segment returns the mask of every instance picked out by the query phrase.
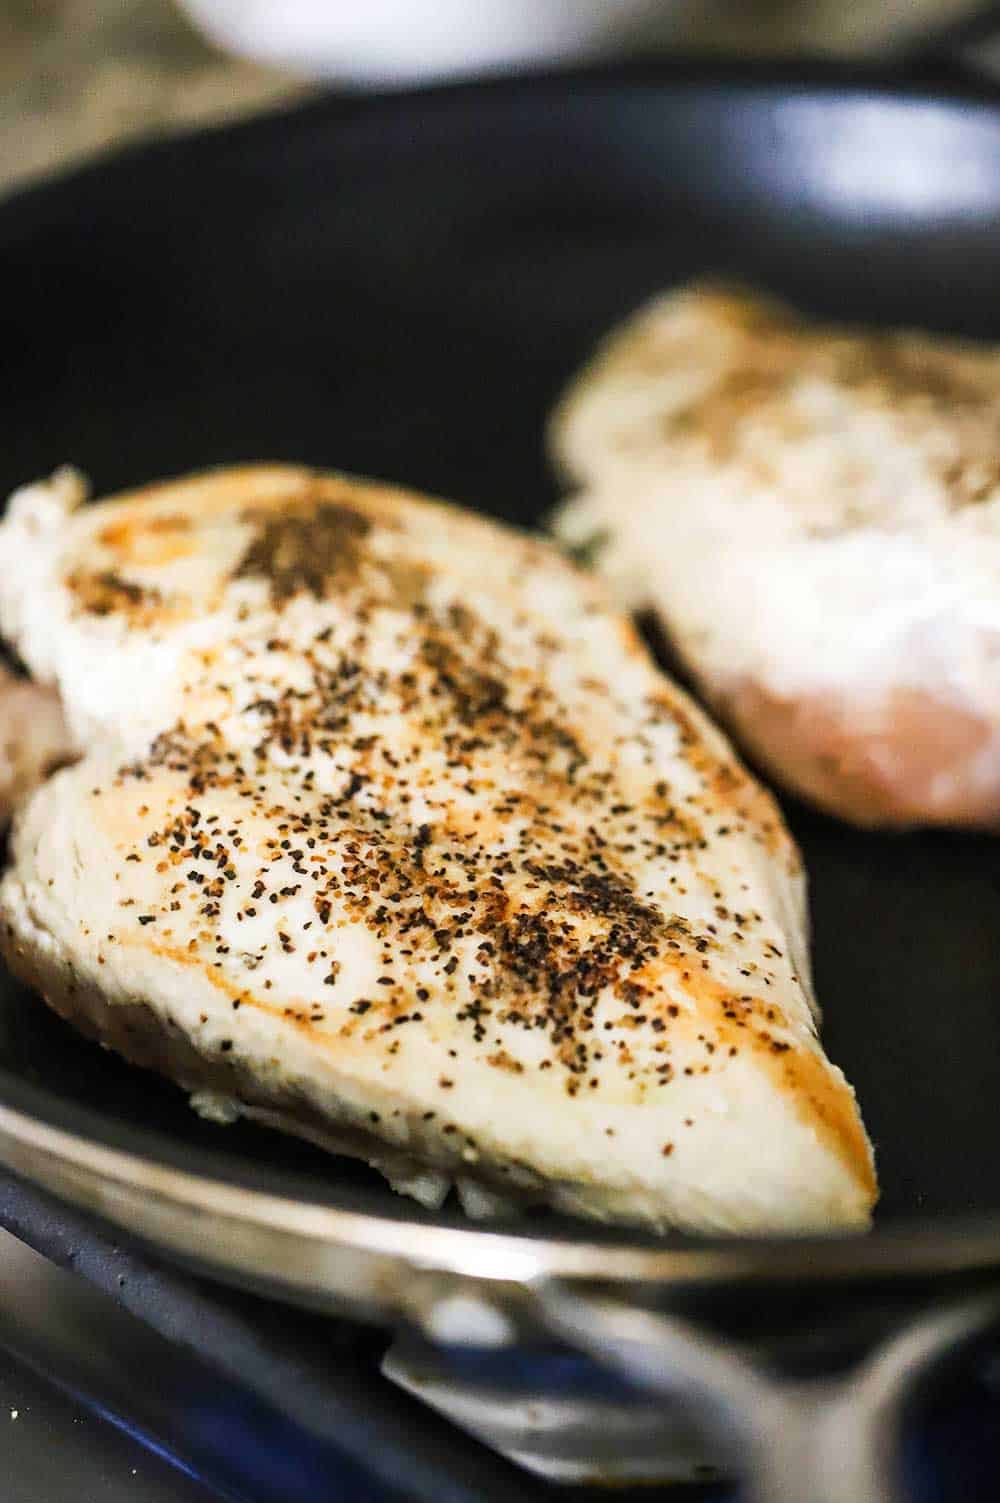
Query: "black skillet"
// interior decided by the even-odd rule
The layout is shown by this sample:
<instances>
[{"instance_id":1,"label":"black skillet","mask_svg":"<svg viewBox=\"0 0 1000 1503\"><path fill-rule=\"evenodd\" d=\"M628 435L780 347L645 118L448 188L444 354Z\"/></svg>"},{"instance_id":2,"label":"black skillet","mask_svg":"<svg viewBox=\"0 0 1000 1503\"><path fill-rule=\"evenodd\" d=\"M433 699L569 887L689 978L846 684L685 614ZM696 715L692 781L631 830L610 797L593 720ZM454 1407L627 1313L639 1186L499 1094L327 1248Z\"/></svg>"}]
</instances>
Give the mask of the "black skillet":
<instances>
[{"instance_id":1,"label":"black skillet","mask_svg":"<svg viewBox=\"0 0 1000 1503\"><path fill-rule=\"evenodd\" d=\"M531 525L555 500L541 442L546 410L598 336L655 290L704 271L738 275L824 314L1000 338L1000 104L957 87L889 84L858 76L649 68L523 79L384 99L322 99L290 113L125 153L0 205L0 486L4 491L69 459L89 472L101 492L202 465L248 458L297 459L405 482ZM692 1393L750 1455L762 1489L784 1498L887 1497L892 1464L869 1444L927 1360L988 1323L1000 1257L1000 954L995 923L1000 874L992 837L862 835L789 804L811 875L817 980L829 1051L856 1085L877 1150L884 1192L875 1233L857 1241L716 1244L600 1231L547 1216L499 1233L416 1211L362 1169L244 1126L223 1131L197 1120L172 1086L140 1076L79 1038L0 975L0 1155L15 1168L215 1272L298 1300L434 1321L458 1289L487 1302L511 1336L540 1321L655 1387ZM844 1361L902 1328L834 1402L789 1401L772 1374L809 1368L810 1332L829 1357L832 1326ZM804 1446L826 1447L856 1469L803 1465Z\"/></svg>"}]
</instances>

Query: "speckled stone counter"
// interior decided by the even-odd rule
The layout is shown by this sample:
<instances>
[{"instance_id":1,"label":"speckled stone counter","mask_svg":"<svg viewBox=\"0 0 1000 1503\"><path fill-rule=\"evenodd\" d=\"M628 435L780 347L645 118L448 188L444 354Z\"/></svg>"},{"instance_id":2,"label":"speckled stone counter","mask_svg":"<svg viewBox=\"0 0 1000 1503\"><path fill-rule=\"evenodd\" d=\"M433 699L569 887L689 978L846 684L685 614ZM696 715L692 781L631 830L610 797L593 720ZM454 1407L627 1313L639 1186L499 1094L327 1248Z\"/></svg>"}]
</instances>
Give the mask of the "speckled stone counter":
<instances>
[{"instance_id":1,"label":"speckled stone counter","mask_svg":"<svg viewBox=\"0 0 1000 1503\"><path fill-rule=\"evenodd\" d=\"M300 94L306 85L283 73L218 54L193 30L170 0L0 0L0 191L122 140L254 110Z\"/></svg>"}]
</instances>

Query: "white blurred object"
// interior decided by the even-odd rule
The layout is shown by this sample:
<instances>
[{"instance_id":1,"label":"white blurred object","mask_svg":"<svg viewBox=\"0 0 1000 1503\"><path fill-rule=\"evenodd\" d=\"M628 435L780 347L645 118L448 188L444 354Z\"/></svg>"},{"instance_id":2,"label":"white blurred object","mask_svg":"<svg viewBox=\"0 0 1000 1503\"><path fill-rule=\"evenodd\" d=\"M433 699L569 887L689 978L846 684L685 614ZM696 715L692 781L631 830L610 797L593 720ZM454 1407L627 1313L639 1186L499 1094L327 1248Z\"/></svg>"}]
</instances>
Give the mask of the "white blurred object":
<instances>
[{"instance_id":1,"label":"white blurred object","mask_svg":"<svg viewBox=\"0 0 1000 1503\"><path fill-rule=\"evenodd\" d=\"M365 85L401 85L538 63L621 55L672 35L678 14L688 9L691 0L354 0L353 5L336 0L180 0L184 8L216 43L237 53L305 73Z\"/></svg>"}]
</instances>

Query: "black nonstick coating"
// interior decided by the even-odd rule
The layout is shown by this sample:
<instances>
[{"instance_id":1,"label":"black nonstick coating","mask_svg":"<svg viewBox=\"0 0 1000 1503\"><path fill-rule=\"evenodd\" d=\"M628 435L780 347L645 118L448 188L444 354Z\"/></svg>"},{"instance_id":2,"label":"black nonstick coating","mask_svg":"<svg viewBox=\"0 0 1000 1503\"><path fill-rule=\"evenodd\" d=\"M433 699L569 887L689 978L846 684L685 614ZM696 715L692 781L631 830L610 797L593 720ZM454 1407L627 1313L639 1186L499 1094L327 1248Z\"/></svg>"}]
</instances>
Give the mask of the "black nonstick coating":
<instances>
[{"instance_id":1,"label":"black nonstick coating","mask_svg":"<svg viewBox=\"0 0 1000 1503\"><path fill-rule=\"evenodd\" d=\"M556 497L542 447L545 411L598 335L654 291L699 272L735 273L827 314L1000 337L1000 105L853 78L686 74L665 69L538 78L373 101L325 99L287 115L128 153L0 205L0 484L5 490L71 459L104 491L207 464L258 458L301 460L401 481L531 524ZM793 806L788 811L811 871L817 979L829 1052L856 1085L877 1151L884 1190L880 1220L1000 1211L1000 945L997 940L998 848L991 837L861 835ZM173 1086L144 1077L85 1042L0 974L0 1097L48 1120L209 1172L397 1215L415 1214L366 1171L247 1127L221 1129L198 1121Z\"/></svg>"}]
</instances>

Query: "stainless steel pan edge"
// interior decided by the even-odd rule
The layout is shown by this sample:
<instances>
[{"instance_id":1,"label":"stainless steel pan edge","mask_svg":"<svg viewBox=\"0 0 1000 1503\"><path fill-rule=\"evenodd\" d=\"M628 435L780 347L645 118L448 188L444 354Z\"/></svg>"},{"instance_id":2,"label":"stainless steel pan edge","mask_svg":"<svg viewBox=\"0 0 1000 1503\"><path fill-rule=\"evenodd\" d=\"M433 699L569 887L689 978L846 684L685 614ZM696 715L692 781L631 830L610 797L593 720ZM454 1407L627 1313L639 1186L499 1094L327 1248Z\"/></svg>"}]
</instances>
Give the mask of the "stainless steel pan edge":
<instances>
[{"instance_id":1,"label":"stainless steel pan edge","mask_svg":"<svg viewBox=\"0 0 1000 1503\"><path fill-rule=\"evenodd\" d=\"M857 1239L739 1242L678 1249L576 1242L382 1219L228 1185L97 1144L0 1105L0 1158L10 1169L203 1272L313 1308L417 1324L434 1340L501 1346L527 1334L555 1336L638 1386L688 1410L734 1471L748 1478L752 1503L888 1503L897 1498L901 1426L915 1394L946 1361L997 1328L1000 1310L996 1281L949 1298L905 1301L897 1323L859 1366L837 1380L794 1381L685 1317L654 1306L667 1295L734 1289L834 1280L846 1285L951 1275L979 1284L1000 1266L1000 1225L955 1223L913 1235L886 1233Z\"/></svg>"},{"instance_id":2,"label":"stainless steel pan edge","mask_svg":"<svg viewBox=\"0 0 1000 1503\"><path fill-rule=\"evenodd\" d=\"M834 1280L843 1283L986 1274L1000 1269L1000 1219L990 1218L971 1223L962 1219L908 1232L904 1227L860 1237L829 1239L742 1240L677 1247L582 1241L392 1220L277 1196L213 1180L98 1144L0 1105L0 1158L9 1168L79 1206L219 1277L238 1280L308 1305L361 1308L374 1315L425 1320L442 1294L502 1295L506 1303L526 1288L553 1280L579 1288L615 1285L651 1295L727 1286Z\"/></svg>"}]
</instances>

